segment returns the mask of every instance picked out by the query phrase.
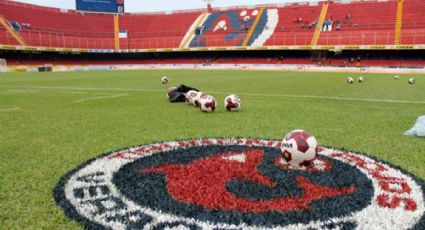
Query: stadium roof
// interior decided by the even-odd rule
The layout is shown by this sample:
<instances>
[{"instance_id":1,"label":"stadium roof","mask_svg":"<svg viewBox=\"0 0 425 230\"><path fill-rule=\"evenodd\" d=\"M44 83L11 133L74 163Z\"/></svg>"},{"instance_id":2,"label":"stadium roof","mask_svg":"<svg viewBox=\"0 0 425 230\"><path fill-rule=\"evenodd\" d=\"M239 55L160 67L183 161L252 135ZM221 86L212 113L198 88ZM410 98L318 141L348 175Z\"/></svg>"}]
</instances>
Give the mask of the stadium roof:
<instances>
[{"instance_id":1,"label":"stadium roof","mask_svg":"<svg viewBox=\"0 0 425 230\"><path fill-rule=\"evenodd\" d=\"M176 1L172 0L125 0L125 12L147 12L168 11L179 10L194 9L205 8L205 3L201 0L180 0ZM234 0L230 1L226 0L215 0L212 7L219 7L240 6L245 5L268 4L280 3L299 2L306 2L306 0L249 0L251 1L243 0ZM15 1L38 5L42 6L46 6L67 9L75 9L75 0L13 0Z\"/></svg>"}]
</instances>

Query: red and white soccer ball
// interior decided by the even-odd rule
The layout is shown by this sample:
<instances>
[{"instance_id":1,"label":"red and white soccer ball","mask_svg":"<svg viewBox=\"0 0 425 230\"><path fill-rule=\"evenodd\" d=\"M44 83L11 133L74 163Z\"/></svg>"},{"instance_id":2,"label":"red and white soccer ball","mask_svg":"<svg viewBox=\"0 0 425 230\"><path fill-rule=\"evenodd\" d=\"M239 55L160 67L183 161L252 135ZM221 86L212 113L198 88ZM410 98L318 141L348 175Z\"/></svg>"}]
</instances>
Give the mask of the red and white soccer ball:
<instances>
[{"instance_id":1,"label":"red and white soccer ball","mask_svg":"<svg viewBox=\"0 0 425 230\"><path fill-rule=\"evenodd\" d=\"M205 95L205 94L201 96L199 100L199 106L201 110L201 111L206 112L214 112L215 109L217 105L215 98L209 95Z\"/></svg>"},{"instance_id":2,"label":"red and white soccer ball","mask_svg":"<svg viewBox=\"0 0 425 230\"><path fill-rule=\"evenodd\" d=\"M318 143L315 137L311 134L303 130L294 130L286 135L283 139L281 145L281 152L283 157L289 165L295 168L304 167L302 166L307 166L317 157L318 147Z\"/></svg>"},{"instance_id":3,"label":"red and white soccer ball","mask_svg":"<svg viewBox=\"0 0 425 230\"><path fill-rule=\"evenodd\" d=\"M232 94L232 95L227 96L224 101L224 103L226 110L231 111L237 111L241 109L241 102L240 98L236 95Z\"/></svg>"},{"instance_id":4,"label":"red and white soccer ball","mask_svg":"<svg viewBox=\"0 0 425 230\"><path fill-rule=\"evenodd\" d=\"M195 105L194 101L198 94L199 93L201 93L194 90L190 90L186 93L185 98L186 96L186 103L189 104Z\"/></svg>"},{"instance_id":5,"label":"red and white soccer ball","mask_svg":"<svg viewBox=\"0 0 425 230\"><path fill-rule=\"evenodd\" d=\"M162 84L166 84L170 81L169 80L167 76L163 76L161 79Z\"/></svg>"},{"instance_id":6,"label":"red and white soccer ball","mask_svg":"<svg viewBox=\"0 0 425 230\"><path fill-rule=\"evenodd\" d=\"M412 85L416 83L416 79L414 78L410 78L408 81L408 83Z\"/></svg>"},{"instance_id":7,"label":"red and white soccer ball","mask_svg":"<svg viewBox=\"0 0 425 230\"><path fill-rule=\"evenodd\" d=\"M354 79L351 77L347 77L347 80L346 80L348 84L353 84L354 83Z\"/></svg>"},{"instance_id":8,"label":"red and white soccer ball","mask_svg":"<svg viewBox=\"0 0 425 230\"><path fill-rule=\"evenodd\" d=\"M202 92L198 92L196 96L194 97L193 101L193 105L197 107L200 107L201 104L199 103L201 103L200 100L209 96L207 94Z\"/></svg>"}]
</instances>

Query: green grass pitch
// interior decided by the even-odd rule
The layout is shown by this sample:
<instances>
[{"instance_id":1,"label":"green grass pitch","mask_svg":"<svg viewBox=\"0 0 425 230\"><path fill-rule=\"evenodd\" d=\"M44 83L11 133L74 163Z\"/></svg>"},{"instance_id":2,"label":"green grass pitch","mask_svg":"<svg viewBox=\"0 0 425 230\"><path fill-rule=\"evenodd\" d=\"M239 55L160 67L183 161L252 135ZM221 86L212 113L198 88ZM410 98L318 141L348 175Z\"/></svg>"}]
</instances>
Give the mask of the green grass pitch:
<instances>
[{"instance_id":1,"label":"green grass pitch","mask_svg":"<svg viewBox=\"0 0 425 230\"><path fill-rule=\"evenodd\" d=\"M262 71L151 70L147 71L87 72L67 73L0 73L0 229L78 229L79 225L67 219L60 208L54 202L52 190L60 177L82 163L103 153L124 147L158 141L204 137L259 137L279 139L291 130L301 128L313 133L322 145L338 147L367 153L401 167L425 180L425 139L406 137L401 134L411 127L418 116L425 113L425 76L418 76L416 85L407 85L408 75L404 75L397 81L389 74L364 74L366 81L361 84L346 85L345 78L356 74ZM182 83L198 88L213 95L218 100L218 108L213 114L206 114L191 106L184 104L172 104L167 101L166 88ZM223 106L223 99L230 93L238 94L242 98L243 109L234 113L226 112ZM169 85L162 85L160 79L165 73L170 79Z\"/></svg>"}]
</instances>

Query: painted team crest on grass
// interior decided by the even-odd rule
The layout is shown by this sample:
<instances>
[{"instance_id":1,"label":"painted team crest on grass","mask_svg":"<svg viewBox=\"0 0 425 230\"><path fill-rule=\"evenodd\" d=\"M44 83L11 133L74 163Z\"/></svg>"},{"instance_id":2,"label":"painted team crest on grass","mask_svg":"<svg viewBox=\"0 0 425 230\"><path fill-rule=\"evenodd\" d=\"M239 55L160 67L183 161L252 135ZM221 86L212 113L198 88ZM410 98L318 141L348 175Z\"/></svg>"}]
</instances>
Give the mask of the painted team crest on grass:
<instances>
[{"instance_id":1,"label":"painted team crest on grass","mask_svg":"<svg viewBox=\"0 0 425 230\"><path fill-rule=\"evenodd\" d=\"M75 219L87 228L138 229L398 229L425 229L424 185L423 181L391 165L363 155L336 149L321 147L316 160L308 167L292 169L285 164L279 149L280 141L260 139L234 138L236 139L204 139L164 142L129 148L105 154L84 164L63 177L54 189L55 199L69 217Z\"/></svg>"}]
</instances>

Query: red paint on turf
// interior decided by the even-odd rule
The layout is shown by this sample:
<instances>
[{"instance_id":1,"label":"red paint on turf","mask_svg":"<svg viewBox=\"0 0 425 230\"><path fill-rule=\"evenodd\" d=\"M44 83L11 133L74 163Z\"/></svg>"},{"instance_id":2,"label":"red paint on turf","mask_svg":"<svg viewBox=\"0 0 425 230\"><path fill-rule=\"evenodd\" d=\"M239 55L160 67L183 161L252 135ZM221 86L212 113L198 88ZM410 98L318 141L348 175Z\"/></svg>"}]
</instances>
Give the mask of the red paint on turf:
<instances>
[{"instance_id":1,"label":"red paint on turf","mask_svg":"<svg viewBox=\"0 0 425 230\"><path fill-rule=\"evenodd\" d=\"M381 163L377 162L372 163L366 161L360 157L346 152L341 151L330 154L332 158L338 158L343 159L349 162L355 164L359 168L366 170L367 174L372 177L378 180L380 188L384 191L377 195L376 200L379 206L392 209L403 207L407 211L414 211L417 209L417 205L413 198L410 198L412 190L404 178L393 177L391 176L387 176L386 173L389 169Z\"/></svg>"},{"instance_id":2,"label":"red paint on turf","mask_svg":"<svg viewBox=\"0 0 425 230\"><path fill-rule=\"evenodd\" d=\"M298 197L294 196L290 196L267 200L256 201L237 196L227 191L226 184L232 180L248 180L252 182L261 184L270 188L274 188L277 185L267 177L260 174L257 169L263 158L263 150L254 149L245 151L231 152L217 155L194 161L188 165L164 165L154 168L140 170L141 173L165 173L168 193L175 199L192 205L196 205L211 209L225 210L229 211L234 210L246 212L290 211L301 210L307 210L314 201L352 193L356 191L353 186L344 188L332 188L318 185L305 177L301 176L296 177L297 184L303 191L303 195ZM229 159L230 156L245 154L244 162Z\"/></svg>"}]
</instances>

